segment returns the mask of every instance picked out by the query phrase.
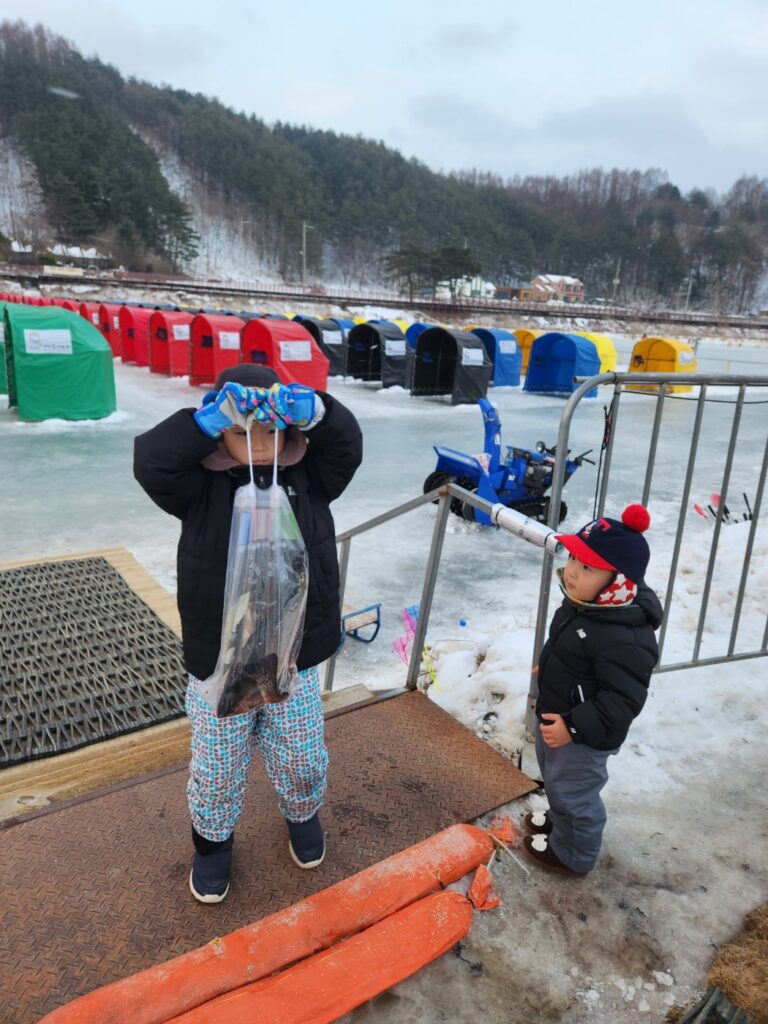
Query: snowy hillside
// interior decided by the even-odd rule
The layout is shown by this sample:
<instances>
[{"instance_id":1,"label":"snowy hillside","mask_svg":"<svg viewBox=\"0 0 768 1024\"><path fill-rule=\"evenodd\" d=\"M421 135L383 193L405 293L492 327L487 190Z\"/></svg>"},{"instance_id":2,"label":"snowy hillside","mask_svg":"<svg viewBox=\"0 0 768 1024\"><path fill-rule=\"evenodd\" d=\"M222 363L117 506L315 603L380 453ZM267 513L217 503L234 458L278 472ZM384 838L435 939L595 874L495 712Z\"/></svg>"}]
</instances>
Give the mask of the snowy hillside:
<instances>
[{"instance_id":1,"label":"snowy hillside","mask_svg":"<svg viewBox=\"0 0 768 1024\"><path fill-rule=\"evenodd\" d=\"M10 239L17 239L26 243L53 240L53 230L48 221L34 165L23 155L13 137L0 138L0 232Z\"/></svg>"}]
</instances>

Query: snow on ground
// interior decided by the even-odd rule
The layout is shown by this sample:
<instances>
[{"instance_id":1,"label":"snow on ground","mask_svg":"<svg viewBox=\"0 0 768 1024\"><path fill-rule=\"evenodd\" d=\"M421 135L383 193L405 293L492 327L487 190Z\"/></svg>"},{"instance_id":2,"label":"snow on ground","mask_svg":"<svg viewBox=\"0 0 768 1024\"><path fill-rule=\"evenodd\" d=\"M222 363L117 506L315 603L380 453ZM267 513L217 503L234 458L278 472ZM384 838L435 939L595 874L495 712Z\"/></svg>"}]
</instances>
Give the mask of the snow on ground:
<instances>
[{"instance_id":1,"label":"snow on ground","mask_svg":"<svg viewBox=\"0 0 768 1024\"><path fill-rule=\"evenodd\" d=\"M460 956L451 954L347 1018L351 1022L450 1022L614 1024L662 1019L670 1003L685 1003L698 993L716 948L739 930L744 913L765 899L765 754L767 662L757 659L654 675L648 703L615 760L605 795L609 818L599 867L585 880L560 879L505 853L493 869L502 908L478 915ZM182 405L197 405L200 393L181 380L167 380L115 361L119 412L99 423L20 424L14 412L0 406L0 560L124 545L170 590L174 590L177 523L150 504L131 477L132 437ZM439 678L428 694L500 750L514 757L521 749L542 554L516 538L450 517L429 631ZM335 379L328 388L358 415L365 437L365 461L335 511L338 530L349 528L417 495L434 464L434 442L471 452L482 446L482 422L477 408L413 399L406 393ZM403 632L401 611L419 600L436 510L430 504L353 541L347 596L356 606L382 600L383 632L371 647L347 641L337 662L337 685L402 686L406 670L391 644ZM665 595L695 403L671 400L666 403L651 497L651 585ZM696 632L713 526L689 509L664 652L666 663L690 658ZM723 525L702 641L703 657L726 652L750 523ZM622 401L608 504L613 515L639 496L654 400L629 394ZM499 407L504 442L528 446L555 438L563 400L503 388L491 393ZM735 391L729 388L708 407L690 500L706 503L721 486ZM752 501L765 443L765 404L744 407L728 502L734 515L744 510L743 490ZM753 650L761 645L768 605L768 526L758 523L736 650ZM768 352L730 349L713 341L699 347L708 369L767 373ZM585 464L567 485L568 516L562 528L573 530L591 517L596 469ZM599 447L606 396L581 404L572 428L573 449ZM506 808L515 820L546 801L537 794Z\"/></svg>"}]
</instances>

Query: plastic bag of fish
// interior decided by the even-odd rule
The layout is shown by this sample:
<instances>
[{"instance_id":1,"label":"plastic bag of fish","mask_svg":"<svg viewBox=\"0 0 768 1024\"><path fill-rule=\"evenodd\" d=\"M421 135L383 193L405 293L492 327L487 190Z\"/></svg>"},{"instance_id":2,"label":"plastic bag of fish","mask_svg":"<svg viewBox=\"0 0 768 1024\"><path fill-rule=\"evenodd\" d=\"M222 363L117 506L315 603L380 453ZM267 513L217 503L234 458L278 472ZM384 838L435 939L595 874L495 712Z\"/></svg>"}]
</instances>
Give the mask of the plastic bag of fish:
<instances>
[{"instance_id":1,"label":"plastic bag of fish","mask_svg":"<svg viewBox=\"0 0 768 1024\"><path fill-rule=\"evenodd\" d=\"M283 701L292 693L298 679L296 664L302 638L308 579L308 569L305 545L285 491L275 483L267 490L250 483L236 490L229 544L220 653L214 673L201 684L200 693L219 718L242 714L253 708Z\"/></svg>"}]
</instances>

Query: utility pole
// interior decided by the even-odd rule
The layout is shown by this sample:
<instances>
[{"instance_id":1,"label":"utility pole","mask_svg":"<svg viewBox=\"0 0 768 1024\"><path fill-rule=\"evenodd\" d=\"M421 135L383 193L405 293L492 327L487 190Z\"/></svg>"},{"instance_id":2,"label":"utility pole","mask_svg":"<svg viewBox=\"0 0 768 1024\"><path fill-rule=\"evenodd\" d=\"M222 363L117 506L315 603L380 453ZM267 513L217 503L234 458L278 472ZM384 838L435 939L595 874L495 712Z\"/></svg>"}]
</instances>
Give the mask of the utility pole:
<instances>
[{"instance_id":1,"label":"utility pole","mask_svg":"<svg viewBox=\"0 0 768 1024\"><path fill-rule=\"evenodd\" d=\"M302 287L306 287L306 236L307 230L313 230L313 226L305 221L302 221L302 245L301 249L302 263Z\"/></svg>"},{"instance_id":2,"label":"utility pole","mask_svg":"<svg viewBox=\"0 0 768 1024\"><path fill-rule=\"evenodd\" d=\"M692 263L689 271L688 280L688 284L685 305L685 312L688 312L694 277L693 278L694 268L693 263Z\"/></svg>"}]
</instances>

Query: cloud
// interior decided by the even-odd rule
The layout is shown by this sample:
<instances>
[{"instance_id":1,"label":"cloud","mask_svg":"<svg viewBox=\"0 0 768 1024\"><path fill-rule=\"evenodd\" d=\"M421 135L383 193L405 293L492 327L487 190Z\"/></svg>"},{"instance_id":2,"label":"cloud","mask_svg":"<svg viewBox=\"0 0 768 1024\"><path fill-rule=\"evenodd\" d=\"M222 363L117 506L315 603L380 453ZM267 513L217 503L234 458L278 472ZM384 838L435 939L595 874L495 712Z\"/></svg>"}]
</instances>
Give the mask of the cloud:
<instances>
[{"instance_id":1,"label":"cloud","mask_svg":"<svg viewBox=\"0 0 768 1024\"><path fill-rule=\"evenodd\" d=\"M473 22L459 23L440 29L437 34L437 43L440 47L460 53L470 53L477 54L486 51L496 51L503 47L506 48L509 42L517 32L517 23L511 20L506 20L498 25L492 26L481 25Z\"/></svg>"},{"instance_id":2,"label":"cloud","mask_svg":"<svg viewBox=\"0 0 768 1024\"><path fill-rule=\"evenodd\" d=\"M435 93L414 97L408 104L409 121L418 134L453 140L452 144L484 145L497 143L500 137L508 137L519 132L507 118L479 102L454 94Z\"/></svg>"}]
</instances>

